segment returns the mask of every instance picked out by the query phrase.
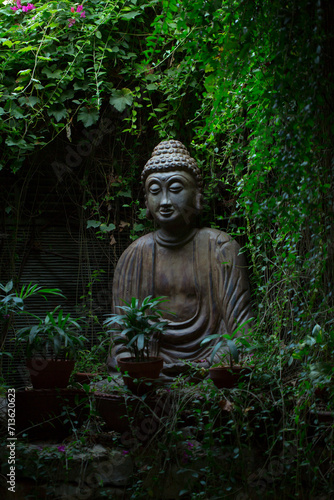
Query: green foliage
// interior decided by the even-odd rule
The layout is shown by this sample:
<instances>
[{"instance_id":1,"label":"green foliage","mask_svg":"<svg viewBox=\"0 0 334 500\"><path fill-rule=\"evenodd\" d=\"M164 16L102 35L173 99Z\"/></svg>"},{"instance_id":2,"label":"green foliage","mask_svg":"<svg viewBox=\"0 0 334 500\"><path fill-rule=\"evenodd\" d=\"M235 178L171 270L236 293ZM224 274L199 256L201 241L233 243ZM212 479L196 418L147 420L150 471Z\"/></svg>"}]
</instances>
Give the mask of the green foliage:
<instances>
[{"instance_id":1,"label":"green foliage","mask_svg":"<svg viewBox=\"0 0 334 500\"><path fill-rule=\"evenodd\" d=\"M28 314L26 315L34 316L25 309L26 300L33 296L40 295L46 300L49 295L55 295L64 297L60 290L58 289L45 288L36 284L29 283L28 285L23 285L20 290L15 290L13 280L10 280L6 285L0 284L0 291L4 293L0 293L0 355L5 354L12 355L7 353L3 353L3 346L5 342L7 334L13 322L15 315Z\"/></svg>"},{"instance_id":2,"label":"green foliage","mask_svg":"<svg viewBox=\"0 0 334 500\"><path fill-rule=\"evenodd\" d=\"M252 448L252 442L263 442L264 462L243 479L250 496L287 498L303 491L303 481L309 482L306 495L332 494L332 479L318 464L331 460L333 434L317 415L310 425L311 411L316 412L319 401L315 388L327 386L326 409L332 407L332 345L334 261L333 256L333 77L332 10L328 1L248 0L120 1L87 0L84 6L87 15L69 28L71 2L36 4L36 9L23 15L1 4L0 98L2 173L16 172L16 182L28 187L26 166L33 153L61 138L65 149L83 127L98 127L103 116L116 116L112 137L95 162L87 160L82 171L67 168L65 173L84 194L84 226L104 239L121 227L133 238L153 227L143 221L143 202L138 181L141 169L159 139L176 138L184 142L198 162L205 180L203 223L225 230L241 243L249 263L256 324L252 344L257 354L256 368L251 375L251 387L217 395L210 409L199 403L190 410L196 422L199 440L204 439L204 463L191 498L234 495L227 489L239 484L244 465L237 461ZM182 440L178 426L186 421L183 411L188 398L179 396L180 407L169 421L165 440L159 442L160 469L151 471L157 485L174 464L183 470L176 447ZM221 451L230 441L233 445L225 469L213 444ZM138 473L135 495L148 498L142 473ZM92 172L98 172L104 181L102 189L94 189ZM12 217L17 205L6 203ZM315 449L318 441L324 444L322 453ZM43 175L50 175L50 167L43 165ZM222 400L231 402L234 411L223 405ZM203 395L215 390L206 384ZM308 335L317 323L322 329ZM274 475L278 462L281 474Z\"/></svg>"},{"instance_id":3,"label":"green foliage","mask_svg":"<svg viewBox=\"0 0 334 500\"><path fill-rule=\"evenodd\" d=\"M27 357L38 356L50 357L56 359L63 357L70 358L75 357L78 348L82 348L86 339L80 332L82 328L81 324L82 318L74 319L69 314L64 314L63 310L58 305L53 312L48 312L45 318L39 320L39 324L22 328L17 332L15 340L25 346L26 353Z\"/></svg>"},{"instance_id":4,"label":"green foliage","mask_svg":"<svg viewBox=\"0 0 334 500\"><path fill-rule=\"evenodd\" d=\"M226 356L226 347L229 354L229 363L232 369L233 364L233 360L236 364L239 362L239 350L238 346L245 348L249 348L250 344L248 340L250 340L250 334L244 336L239 333L241 329L245 332L246 325L252 322L254 318L250 318L237 327L232 334L223 333L221 334L212 334L204 338L204 339L201 343L202 345L206 343L212 342L212 340L220 339L215 345L213 349L210 358L212 364L216 354L220 351L222 351L222 361Z\"/></svg>"},{"instance_id":5,"label":"green foliage","mask_svg":"<svg viewBox=\"0 0 334 500\"><path fill-rule=\"evenodd\" d=\"M44 146L66 128L68 134L77 121L89 128L100 119L103 104L107 99L119 112L131 107L137 94L127 87L116 88L112 81L112 74L118 74L125 65L125 72L134 71L134 63L138 54L129 50L130 31L128 22L140 26L145 23L146 11L154 8L156 1L130 3L126 0L118 2L99 0L87 0L84 4L85 18L76 12L71 12L72 2L65 0L60 2L49 1L42 4L37 2L34 10L25 13L11 10L11 4L1 4L0 10L1 26L0 79L0 99L2 156L0 160L1 168L8 167L15 172L22 166L26 155Z\"/></svg>"},{"instance_id":6,"label":"green foliage","mask_svg":"<svg viewBox=\"0 0 334 500\"><path fill-rule=\"evenodd\" d=\"M168 299L162 297L152 298L152 296L148 296L140 304L138 299L133 297L130 302L124 301L127 306L118 306L119 309L125 311L125 315L114 314L105 320L104 324L108 327L116 323L119 327L110 329L109 332L122 332L114 338L114 343L122 343L126 342L126 347L130 352L136 361L144 361L150 357L150 349L154 343L158 348L160 337L169 321L160 319L163 315L164 311L159 309L159 305Z\"/></svg>"}]
</instances>

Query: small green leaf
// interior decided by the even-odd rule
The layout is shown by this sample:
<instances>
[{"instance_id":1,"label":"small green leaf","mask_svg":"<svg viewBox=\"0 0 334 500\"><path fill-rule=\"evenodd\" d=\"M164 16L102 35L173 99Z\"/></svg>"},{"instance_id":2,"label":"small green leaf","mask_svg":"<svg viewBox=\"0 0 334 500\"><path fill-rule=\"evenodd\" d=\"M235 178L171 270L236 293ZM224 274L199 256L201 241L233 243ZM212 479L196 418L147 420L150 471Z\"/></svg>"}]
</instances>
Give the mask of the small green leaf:
<instances>
[{"instance_id":1,"label":"small green leaf","mask_svg":"<svg viewBox=\"0 0 334 500\"><path fill-rule=\"evenodd\" d=\"M131 11L123 14L121 14L121 18L128 20L130 20L136 17L142 13L139 11Z\"/></svg>"},{"instance_id":2,"label":"small green leaf","mask_svg":"<svg viewBox=\"0 0 334 500\"><path fill-rule=\"evenodd\" d=\"M133 228L134 231L137 232L143 231L145 228L146 227L142 224L134 223Z\"/></svg>"}]
</instances>

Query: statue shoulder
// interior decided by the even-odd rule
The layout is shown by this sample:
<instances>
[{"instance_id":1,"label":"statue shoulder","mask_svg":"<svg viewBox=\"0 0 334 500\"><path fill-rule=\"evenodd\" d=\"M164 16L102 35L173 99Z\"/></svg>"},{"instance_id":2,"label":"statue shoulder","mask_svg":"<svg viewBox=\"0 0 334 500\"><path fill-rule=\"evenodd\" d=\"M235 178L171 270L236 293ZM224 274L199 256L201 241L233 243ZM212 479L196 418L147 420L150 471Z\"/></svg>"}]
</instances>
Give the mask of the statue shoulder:
<instances>
[{"instance_id":1,"label":"statue shoulder","mask_svg":"<svg viewBox=\"0 0 334 500\"><path fill-rule=\"evenodd\" d=\"M236 243L229 234L223 231L221 231L217 229L209 228L206 227L199 230L199 234L200 238L207 239L211 241L211 242L215 242L218 245L224 245L229 243L233 245L235 243Z\"/></svg>"},{"instance_id":2,"label":"statue shoulder","mask_svg":"<svg viewBox=\"0 0 334 500\"><path fill-rule=\"evenodd\" d=\"M154 239L153 235L155 234L152 232L149 233L140 237L131 243L127 249L127 250L131 248L145 247L145 246L153 244Z\"/></svg>"},{"instance_id":3,"label":"statue shoulder","mask_svg":"<svg viewBox=\"0 0 334 500\"><path fill-rule=\"evenodd\" d=\"M235 239L234 239L226 232L211 228L203 228L199 230L199 236L200 238L209 242L211 247L215 249L216 255L221 254L226 257L237 257L240 249L240 246Z\"/></svg>"},{"instance_id":4,"label":"statue shoulder","mask_svg":"<svg viewBox=\"0 0 334 500\"><path fill-rule=\"evenodd\" d=\"M123 265L124 261L130 259L138 257L144 253L142 252L148 251L153 246L154 242L153 235L155 233L149 233L132 242L123 252L118 262L120 266Z\"/></svg>"}]
</instances>

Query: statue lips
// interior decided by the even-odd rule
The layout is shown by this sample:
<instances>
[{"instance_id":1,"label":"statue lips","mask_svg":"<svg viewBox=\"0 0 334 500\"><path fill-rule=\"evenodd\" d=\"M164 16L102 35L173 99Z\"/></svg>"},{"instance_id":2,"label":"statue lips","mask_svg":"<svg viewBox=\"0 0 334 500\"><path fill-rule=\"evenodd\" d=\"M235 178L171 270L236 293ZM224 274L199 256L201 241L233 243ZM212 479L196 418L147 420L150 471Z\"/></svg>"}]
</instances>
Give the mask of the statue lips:
<instances>
[{"instance_id":1,"label":"statue lips","mask_svg":"<svg viewBox=\"0 0 334 500\"><path fill-rule=\"evenodd\" d=\"M174 210L172 209L161 209L160 208L159 213L162 217L166 217L167 218L171 216L174 212Z\"/></svg>"}]
</instances>

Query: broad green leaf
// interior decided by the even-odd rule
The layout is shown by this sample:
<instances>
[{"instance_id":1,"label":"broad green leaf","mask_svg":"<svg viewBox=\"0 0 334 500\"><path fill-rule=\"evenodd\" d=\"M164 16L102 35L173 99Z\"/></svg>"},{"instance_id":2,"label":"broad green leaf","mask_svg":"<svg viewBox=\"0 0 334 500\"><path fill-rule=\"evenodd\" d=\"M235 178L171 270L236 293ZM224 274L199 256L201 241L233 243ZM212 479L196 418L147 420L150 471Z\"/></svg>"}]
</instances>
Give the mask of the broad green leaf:
<instances>
[{"instance_id":1,"label":"broad green leaf","mask_svg":"<svg viewBox=\"0 0 334 500\"><path fill-rule=\"evenodd\" d=\"M24 75L28 74L32 72L32 68L31 68L24 70L20 70L18 73L18 74L23 75Z\"/></svg>"},{"instance_id":2,"label":"broad green leaf","mask_svg":"<svg viewBox=\"0 0 334 500\"><path fill-rule=\"evenodd\" d=\"M142 13L139 11L129 11L131 12L123 13L121 14L121 18L128 20L130 20L136 17Z\"/></svg>"},{"instance_id":3,"label":"broad green leaf","mask_svg":"<svg viewBox=\"0 0 334 500\"><path fill-rule=\"evenodd\" d=\"M21 138L15 139L17 138L13 138L9 137L5 141L8 146L15 146L23 148L26 148L27 144L25 140Z\"/></svg>"},{"instance_id":4,"label":"broad green leaf","mask_svg":"<svg viewBox=\"0 0 334 500\"><path fill-rule=\"evenodd\" d=\"M56 120L58 122L67 117L67 111L64 105L63 105L59 103L55 103L57 104L53 104L47 111L47 112L49 116L53 116Z\"/></svg>"},{"instance_id":5,"label":"broad green leaf","mask_svg":"<svg viewBox=\"0 0 334 500\"><path fill-rule=\"evenodd\" d=\"M28 97L22 97L18 99L19 103L22 105L26 105L30 107L34 107L40 100L38 97L34 96L30 96Z\"/></svg>"},{"instance_id":6,"label":"broad green leaf","mask_svg":"<svg viewBox=\"0 0 334 500\"><path fill-rule=\"evenodd\" d=\"M81 108L78 114L78 120L83 122L84 126L88 127L94 124L98 121L99 117L99 112L96 108L88 109L86 107L82 107L84 108Z\"/></svg>"},{"instance_id":7,"label":"broad green leaf","mask_svg":"<svg viewBox=\"0 0 334 500\"><path fill-rule=\"evenodd\" d=\"M10 48L12 47L13 43L12 41L11 43L11 41L7 39L8 40L3 41L2 44L9 47Z\"/></svg>"},{"instance_id":8,"label":"broad green leaf","mask_svg":"<svg viewBox=\"0 0 334 500\"><path fill-rule=\"evenodd\" d=\"M49 78L51 79L55 79L59 80L61 77L63 73L63 71L59 69L56 69L53 71L48 68L44 68L40 71L43 73ZM57 66L53 65L52 68L54 68Z\"/></svg>"},{"instance_id":9,"label":"broad green leaf","mask_svg":"<svg viewBox=\"0 0 334 500\"><path fill-rule=\"evenodd\" d=\"M238 364L239 356L239 352L235 344L232 340L228 340L226 341L232 356L236 364L237 362Z\"/></svg>"},{"instance_id":10,"label":"broad green leaf","mask_svg":"<svg viewBox=\"0 0 334 500\"><path fill-rule=\"evenodd\" d=\"M112 223L111 223L107 225L103 223L102 223L100 227L101 231L103 232L107 232L112 231L116 229L116 226Z\"/></svg>"},{"instance_id":11,"label":"broad green leaf","mask_svg":"<svg viewBox=\"0 0 334 500\"><path fill-rule=\"evenodd\" d=\"M87 223L87 229L91 228L95 228L100 227L101 223L100 221L92 220L88 220Z\"/></svg>"},{"instance_id":12,"label":"broad green leaf","mask_svg":"<svg viewBox=\"0 0 334 500\"><path fill-rule=\"evenodd\" d=\"M119 112L123 112L124 110L127 106L131 106L133 102L133 95L130 89L126 88L121 89L123 90L114 90L112 94L114 94L110 98L109 100L110 104L114 106Z\"/></svg>"}]
</instances>

